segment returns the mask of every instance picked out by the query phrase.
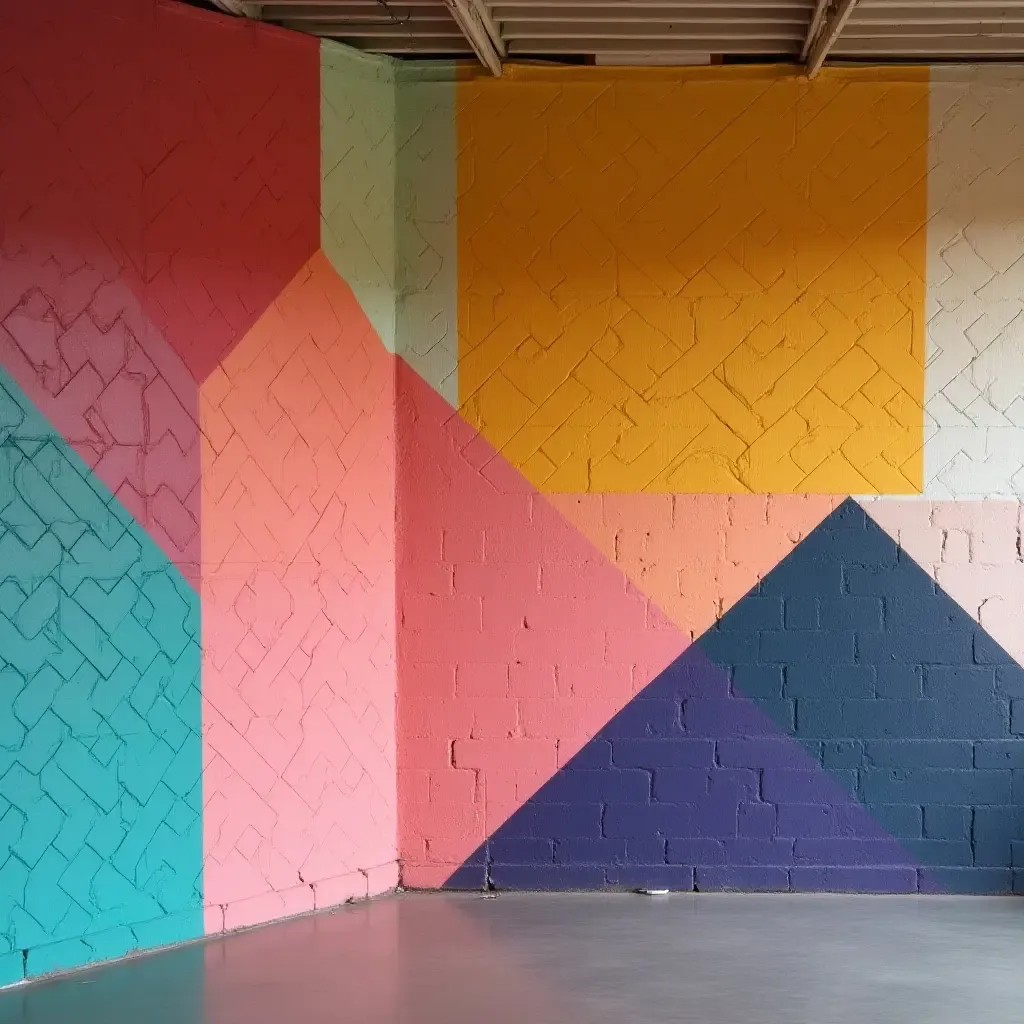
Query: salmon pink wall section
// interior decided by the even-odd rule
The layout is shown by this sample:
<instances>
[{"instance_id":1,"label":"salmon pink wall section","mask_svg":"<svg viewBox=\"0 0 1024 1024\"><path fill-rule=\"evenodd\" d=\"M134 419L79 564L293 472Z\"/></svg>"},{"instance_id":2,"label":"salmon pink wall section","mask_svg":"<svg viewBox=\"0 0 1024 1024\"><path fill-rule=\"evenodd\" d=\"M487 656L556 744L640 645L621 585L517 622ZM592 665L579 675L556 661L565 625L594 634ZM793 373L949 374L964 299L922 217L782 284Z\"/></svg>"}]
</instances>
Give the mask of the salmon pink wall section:
<instances>
[{"instance_id":1,"label":"salmon pink wall section","mask_svg":"<svg viewBox=\"0 0 1024 1024\"><path fill-rule=\"evenodd\" d=\"M838 499L828 495L674 494L609 494L549 495L550 502L671 619L691 640L703 633L786 555L837 506Z\"/></svg>"},{"instance_id":2,"label":"salmon pink wall section","mask_svg":"<svg viewBox=\"0 0 1024 1024\"><path fill-rule=\"evenodd\" d=\"M202 575L206 930L232 929L382 891L397 882L395 765L394 364L351 292L319 251L202 386L204 563Z\"/></svg>"},{"instance_id":3,"label":"salmon pink wall section","mask_svg":"<svg viewBox=\"0 0 1024 1024\"><path fill-rule=\"evenodd\" d=\"M596 731L686 647L688 639L506 462L415 371L398 364L398 505L399 671L402 682L398 718L400 851L404 884L416 887L441 886L465 859L589 739Z\"/></svg>"}]
</instances>

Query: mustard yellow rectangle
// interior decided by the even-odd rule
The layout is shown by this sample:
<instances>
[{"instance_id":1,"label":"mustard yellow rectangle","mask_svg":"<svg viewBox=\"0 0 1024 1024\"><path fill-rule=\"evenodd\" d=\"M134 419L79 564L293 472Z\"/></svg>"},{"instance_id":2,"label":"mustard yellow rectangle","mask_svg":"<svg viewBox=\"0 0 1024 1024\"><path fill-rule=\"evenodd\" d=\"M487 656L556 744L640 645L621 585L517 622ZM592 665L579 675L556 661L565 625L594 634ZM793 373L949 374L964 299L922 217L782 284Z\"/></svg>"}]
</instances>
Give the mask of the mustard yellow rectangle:
<instances>
[{"instance_id":1,"label":"mustard yellow rectangle","mask_svg":"<svg viewBox=\"0 0 1024 1024\"><path fill-rule=\"evenodd\" d=\"M826 69L813 81L779 68L543 69L512 67L502 80L471 77L457 85L458 190L459 402L465 416L538 487L545 490L917 493L922 488L928 69Z\"/></svg>"}]
</instances>

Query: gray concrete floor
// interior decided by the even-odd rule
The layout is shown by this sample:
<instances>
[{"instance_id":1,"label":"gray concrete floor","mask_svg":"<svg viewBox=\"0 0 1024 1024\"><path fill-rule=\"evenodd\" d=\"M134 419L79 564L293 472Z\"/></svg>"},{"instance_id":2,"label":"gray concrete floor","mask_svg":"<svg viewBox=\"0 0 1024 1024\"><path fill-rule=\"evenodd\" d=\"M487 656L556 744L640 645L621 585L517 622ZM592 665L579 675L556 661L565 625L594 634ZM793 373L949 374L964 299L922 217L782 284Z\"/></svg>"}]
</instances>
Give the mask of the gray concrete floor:
<instances>
[{"instance_id":1,"label":"gray concrete floor","mask_svg":"<svg viewBox=\"0 0 1024 1024\"><path fill-rule=\"evenodd\" d=\"M638 1024L677 1022L708 1024L945 1024L1021 1022L1024 1018L1024 902L1010 898L694 895L648 898L632 895L520 894L486 900L470 895L410 895L372 902L140 958L0 993L0 1024L319 1024L330 1021L364 1024Z\"/></svg>"}]
</instances>

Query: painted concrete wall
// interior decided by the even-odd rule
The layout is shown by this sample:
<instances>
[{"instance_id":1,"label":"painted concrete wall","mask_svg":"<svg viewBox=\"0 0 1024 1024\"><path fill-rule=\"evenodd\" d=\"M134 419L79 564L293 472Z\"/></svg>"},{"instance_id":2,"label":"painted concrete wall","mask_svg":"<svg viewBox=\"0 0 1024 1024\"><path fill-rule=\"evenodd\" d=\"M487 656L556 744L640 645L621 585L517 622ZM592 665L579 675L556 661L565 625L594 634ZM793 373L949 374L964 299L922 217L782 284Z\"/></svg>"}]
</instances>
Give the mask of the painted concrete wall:
<instances>
[{"instance_id":1,"label":"painted concrete wall","mask_svg":"<svg viewBox=\"0 0 1024 1024\"><path fill-rule=\"evenodd\" d=\"M921 487L928 87L927 72L836 72L814 85L788 73L740 69L667 75L659 71L578 75L523 71L508 83L477 82L460 92L459 157L460 408L469 421L537 486L546 491L802 492L915 493ZM522 139L513 152L503 140Z\"/></svg>"},{"instance_id":2,"label":"painted concrete wall","mask_svg":"<svg viewBox=\"0 0 1024 1024\"><path fill-rule=\"evenodd\" d=\"M926 378L926 490L935 498L1020 497L1024 490L1021 460L1024 449L1024 400L1021 393L1024 356L1024 267L1021 262L1024 219L1021 91L1024 75L1020 68L933 70L930 94L928 261L928 360Z\"/></svg>"},{"instance_id":3,"label":"painted concrete wall","mask_svg":"<svg viewBox=\"0 0 1024 1024\"><path fill-rule=\"evenodd\" d=\"M398 375L399 832L405 884L465 887L743 889L978 892L1024 891L1024 715L1019 617L1024 582L1019 501L1019 296L1013 278L1023 255L1018 210L1020 71L979 68L960 71L830 71L813 84L764 69L635 71L513 69L502 81L462 80L456 86L456 230L459 416L406 365Z\"/></svg>"},{"instance_id":4,"label":"painted concrete wall","mask_svg":"<svg viewBox=\"0 0 1024 1024\"><path fill-rule=\"evenodd\" d=\"M200 388L203 465L203 579L205 875L208 932L238 927L370 895L396 884L395 785L394 364L352 293L318 251Z\"/></svg>"},{"instance_id":5,"label":"painted concrete wall","mask_svg":"<svg viewBox=\"0 0 1024 1024\"><path fill-rule=\"evenodd\" d=\"M0 984L386 890L397 880L395 751L394 366L386 324L374 325L320 247L322 156L344 147L356 164L372 164L374 137L321 123L321 47L309 38L168 3L106 0L99 4L28 5L5 19L0 61L0 635ZM367 247L357 225L342 225L331 236L331 254L356 274ZM394 131L394 109L373 109L385 136ZM387 217L395 202L391 186L379 204Z\"/></svg>"},{"instance_id":6,"label":"painted concrete wall","mask_svg":"<svg viewBox=\"0 0 1024 1024\"><path fill-rule=\"evenodd\" d=\"M997 891L1022 890L1024 715L1019 415L1019 74L1008 71L834 71L812 84L764 69L511 71L501 82L365 58L303 37L162 2L107 0L87 17L75 4L21 11L0 44L0 216L0 981L327 905L405 885Z\"/></svg>"}]
</instances>

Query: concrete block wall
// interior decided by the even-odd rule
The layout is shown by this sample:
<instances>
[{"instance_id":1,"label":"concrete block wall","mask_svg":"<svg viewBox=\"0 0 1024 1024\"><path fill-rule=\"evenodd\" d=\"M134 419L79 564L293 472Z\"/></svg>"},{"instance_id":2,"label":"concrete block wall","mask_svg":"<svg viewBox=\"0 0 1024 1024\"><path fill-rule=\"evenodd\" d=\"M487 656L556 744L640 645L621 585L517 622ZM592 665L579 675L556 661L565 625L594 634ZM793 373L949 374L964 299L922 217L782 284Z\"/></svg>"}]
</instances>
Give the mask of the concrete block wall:
<instances>
[{"instance_id":1,"label":"concrete block wall","mask_svg":"<svg viewBox=\"0 0 1024 1024\"><path fill-rule=\"evenodd\" d=\"M1021 888L1022 671L1019 347L1018 72L844 69L808 83L777 69L511 70L502 81L360 56L289 33L156 1L106 0L87 16L73 4L19 12L0 46L0 118L7 157L0 172L0 731L0 978L3 982L369 895L393 886L634 887L1002 892Z\"/></svg>"},{"instance_id":2,"label":"concrete block wall","mask_svg":"<svg viewBox=\"0 0 1024 1024\"><path fill-rule=\"evenodd\" d=\"M458 416L403 365L399 373L399 840L404 882L409 886L1003 892L1022 890L1019 610L1023 593L1018 441L1020 319L1013 278L1022 255L1014 182L1021 166L1017 113L1024 83L1018 69L832 71L812 85L772 69L561 71L515 68L501 81L460 81L455 88L456 243L445 255L458 269Z\"/></svg>"},{"instance_id":3,"label":"concrete block wall","mask_svg":"<svg viewBox=\"0 0 1024 1024\"><path fill-rule=\"evenodd\" d=\"M368 64L310 38L160 0L104 0L96 4L27 5L5 15L0 50L0 579L0 984L374 894L395 886L396 864L394 454L394 272L367 278L367 255L394 264L351 212L361 204L378 220L393 218L394 186L376 203L339 201L339 152L370 175L394 164L394 110L359 98L360 128L336 116L338 94L362 97Z\"/></svg>"}]
</instances>

